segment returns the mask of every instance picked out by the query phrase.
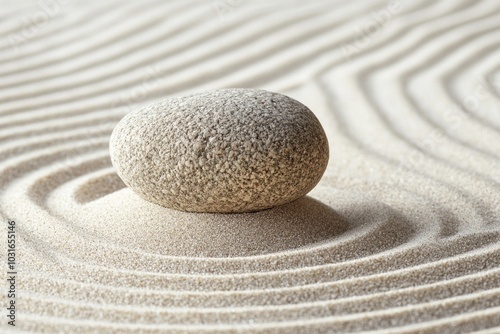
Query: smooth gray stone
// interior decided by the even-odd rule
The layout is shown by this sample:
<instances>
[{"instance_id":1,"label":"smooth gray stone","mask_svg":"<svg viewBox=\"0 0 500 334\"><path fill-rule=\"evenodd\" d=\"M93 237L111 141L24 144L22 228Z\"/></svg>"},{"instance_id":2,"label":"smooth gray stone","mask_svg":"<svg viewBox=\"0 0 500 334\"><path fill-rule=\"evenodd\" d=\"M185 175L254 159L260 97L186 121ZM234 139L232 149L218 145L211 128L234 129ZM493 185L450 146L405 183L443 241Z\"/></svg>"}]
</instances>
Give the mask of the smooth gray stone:
<instances>
[{"instance_id":1,"label":"smooth gray stone","mask_svg":"<svg viewBox=\"0 0 500 334\"><path fill-rule=\"evenodd\" d=\"M326 168L329 157L328 143L324 130L315 115L303 104L285 95L256 89L221 89L166 99L130 113L119 122L111 135L110 150L112 162L118 174L125 183L144 199L165 207L184 211L225 213L258 211L290 202L304 196L318 183Z\"/></svg>"}]
</instances>

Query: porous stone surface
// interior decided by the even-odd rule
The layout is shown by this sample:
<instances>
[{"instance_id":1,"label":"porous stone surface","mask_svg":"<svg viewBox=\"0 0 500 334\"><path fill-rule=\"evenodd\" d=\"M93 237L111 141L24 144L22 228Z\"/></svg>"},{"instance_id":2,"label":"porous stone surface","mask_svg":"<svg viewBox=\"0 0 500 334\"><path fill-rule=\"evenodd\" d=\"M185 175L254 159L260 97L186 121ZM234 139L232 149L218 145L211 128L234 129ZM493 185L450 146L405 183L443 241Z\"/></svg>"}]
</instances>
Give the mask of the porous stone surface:
<instances>
[{"instance_id":1,"label":"porous stone surface","mask_svg":"<svg viewBox=\"0 0 500 334\"><path fill-rule=\"evenodd\" d=\"M229 213L258 211L290 202L305 195L318 183L326 168L329 157L328 143L323 128L313 113L301 103L285 95L257 89L222 89L197 93L180 97L169 98L128 114L116 126L110 139L110 152L113 165L124 183L146 200L165 207L184 211Z\"/></svg>"}]
</instances>

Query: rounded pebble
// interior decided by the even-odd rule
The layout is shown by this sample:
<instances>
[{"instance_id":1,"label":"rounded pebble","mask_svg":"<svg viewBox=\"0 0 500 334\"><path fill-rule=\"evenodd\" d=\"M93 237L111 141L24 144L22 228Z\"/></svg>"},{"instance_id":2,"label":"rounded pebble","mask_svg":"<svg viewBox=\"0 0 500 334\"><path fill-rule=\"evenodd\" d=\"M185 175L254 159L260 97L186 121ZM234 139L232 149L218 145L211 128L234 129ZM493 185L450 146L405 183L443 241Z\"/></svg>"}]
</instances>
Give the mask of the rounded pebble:
<instances>
[{"instance_id":1,"label":"rounded pebble","mask_svg":"<svg viewBox=\"0 0 500 334\"><path fill-rule=\"evenodd\" d=\"M326 168L329 157L328 143L324 130L315 115L303 104L285 95L263 90L234 88L208 91L180 97L169 98L129 113L116 126L111 136L110 151L112 162L118 174L125 184L146 200L165 207L183 211L228 213L257 211L288 203L305 195L318 183Z\"/></svg>"}]
</instances>

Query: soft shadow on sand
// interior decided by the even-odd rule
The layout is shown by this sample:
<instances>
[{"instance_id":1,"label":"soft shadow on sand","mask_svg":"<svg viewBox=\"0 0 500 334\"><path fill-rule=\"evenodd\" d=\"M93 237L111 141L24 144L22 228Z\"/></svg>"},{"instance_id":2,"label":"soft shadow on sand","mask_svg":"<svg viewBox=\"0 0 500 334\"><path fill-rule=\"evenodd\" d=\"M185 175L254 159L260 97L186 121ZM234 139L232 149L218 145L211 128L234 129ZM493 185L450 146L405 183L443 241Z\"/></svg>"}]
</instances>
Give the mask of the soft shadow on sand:
<instances>
[{"instance_id":1,"label":"soft shadow on sand","mask_svg":"<svg viewBox=\"0 0 500 334\"><path fill-rule=\"evenodd\" d=\"M204 257L233 257L265 254L294 249L338 236L348 229L347 221L327 205L307 196L290 203L271 209L254 213L232 214L205 214L181 212L169 209L147 202L128 189L123 189L87 204L78 216L79 225L90 233L123 246L131 247L158 254L177 256Z\"/></svg>"}]
</instances>

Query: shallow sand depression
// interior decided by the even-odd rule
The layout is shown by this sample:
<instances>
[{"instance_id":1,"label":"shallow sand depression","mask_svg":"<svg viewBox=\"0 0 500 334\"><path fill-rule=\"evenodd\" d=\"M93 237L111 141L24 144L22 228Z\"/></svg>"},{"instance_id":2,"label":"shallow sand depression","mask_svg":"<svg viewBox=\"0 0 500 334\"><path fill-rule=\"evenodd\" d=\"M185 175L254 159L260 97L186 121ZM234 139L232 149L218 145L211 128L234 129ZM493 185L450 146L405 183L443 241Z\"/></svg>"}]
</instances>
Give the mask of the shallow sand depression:
<instances>
[{"instance_id":1,"label":"shallow sand depression","mask_svg":"<svg viewBox=\"0 0 500 334\"><path fill-rule=\"evenodd\" d=\"M500 60L498 49L500 4L493 1L403 1L394 3L354 1L167 1L118 2L112 1L60 2L44 25L31 18L45 11L37 1L2 2L0 52L0 214L2 221L16 220L17 298L16 329L30 333L358 333L496 333L500 331ZM197 214L170 210L145 201L124 185L112 167L108 147L112 129L126 113L167 97L226 87L254 87L286 94L309 107L323 124L330 146L330 163L320 183L305 197L285 205L256 213L234 214ZM0 332L12 333L4 313ZM25 21L34 25L29 36L22 32ZM4 228L0 240L7 240Z\"/></svg>"}]
</instances>

